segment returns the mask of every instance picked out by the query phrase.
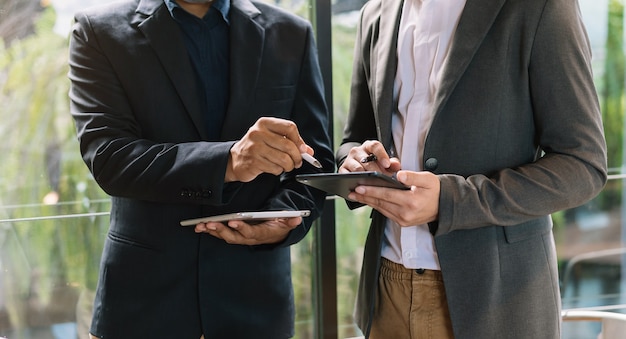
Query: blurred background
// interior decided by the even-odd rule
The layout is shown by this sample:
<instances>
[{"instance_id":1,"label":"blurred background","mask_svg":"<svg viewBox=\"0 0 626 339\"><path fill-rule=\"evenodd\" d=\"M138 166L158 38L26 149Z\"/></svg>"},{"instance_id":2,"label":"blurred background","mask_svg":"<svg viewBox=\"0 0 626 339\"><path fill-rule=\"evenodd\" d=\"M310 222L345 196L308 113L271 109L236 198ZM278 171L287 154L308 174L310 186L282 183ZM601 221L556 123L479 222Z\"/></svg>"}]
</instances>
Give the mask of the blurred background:
<instances>
[{"instance_id":1,"label":"blurred background","mask_svg":"<svg viewBox=\"0 0 626 339\"><path fill-rule=\"evenodd\" d=\"M103 2L91 0L0 0L0 184L0 337L13 338L86 339L101 249L108 225L109 197L98 188L81 159L69 110L68 49L68 36L72 23L72 14L78 9ZM624 86L626 79L624 64L624 0L579 0L593 49L594 74L603 114L611 172L609 183L599 196L584 206L554 214L554 220L564 309L626 313L626 239L624 185ZM297 338L346 338L361 335L351 319L369 213L367 207L348 212L343 201L328 197L331 207L304 241L292 247L293 274L297 311ZM267 0L314 22L323 70L330 91L328 97L333 116L334 143L339 143L348 106L353 46L358 11L366 0ZM563 338L596 338L602 327L598 321L564 322Z\"/></svg>"}]
</instances>

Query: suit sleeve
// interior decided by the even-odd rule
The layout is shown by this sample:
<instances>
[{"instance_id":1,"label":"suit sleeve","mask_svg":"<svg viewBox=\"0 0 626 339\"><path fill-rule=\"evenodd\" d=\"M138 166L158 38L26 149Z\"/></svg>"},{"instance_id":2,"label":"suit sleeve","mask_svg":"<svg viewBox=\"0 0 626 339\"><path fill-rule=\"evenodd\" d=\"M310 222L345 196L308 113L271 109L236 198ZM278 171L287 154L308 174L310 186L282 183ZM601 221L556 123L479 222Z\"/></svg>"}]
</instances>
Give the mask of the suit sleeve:
<instances>
[{"instance_id":1,"label":"suit sleeve","mask_svg":"<svg viewBox=\"0 0 626 339\"><path fill-rule=\"evenodd\" d=\"M218 205L222 203L223 180L229 150L233 142L214 143L203 142L192 132L181 141L174 138L160 140L145 137L146 129L138 120L138 111L145 115L150 114L148 106L149 97L142 98L145 107L139 108L131 103L128 91L137 90L137 86L150 87L146 79L138 79L135 84L121 83L118 66L113 60L114 48L126 48L122 45L112 45L112 39L101 30L96 30L86 15L78 14L70 39L69 76L71 81L70 98L71 113L74 118L83 158L98 184L110 195L167 203L190 203ZM182 127L162 121L164 133L174 133ZM185 112L171 112L172 116Z\"/></svg>"},{"instance_id":2,"label":"suit sleeve","mask_svg":"<svg viewBox=\"0 0 626 339\"><path fill-rule=\"evenodd\" d=\"M471 175L466 178L456 175L440 175L441 187L440 208L437 235L445 234L457 229L468 229L490 225L514 225L558 211L579 206L594 197L602 190L607 179L606 148L600 111L591 71L591 50L576 1L562 0L548 0L538 23L528 67L531 105L536 134L536 142L544 153L536 161L513 168L505 168L488 175Z\"/></svg>"},{"instance_id":3,"label":"suit sleeve","mask_svg":"<svg viewBox=\"0 0 626 339\"><path fill-rule=\"evenodd\" d=\"M296 182L295 174L314 171L309 165L278 177L264 173L249 183L224 183L224 176L230 150L236 140L204 142L164 72L157 68L146 71L140 76L129 77L133 63L140 63L135 67L159 67L158 60L140 33L120 16L102 18L95 14L77 14L70 42L71 113L74 118L83 158L100 187L110 195L159 203L192 204L207 206L203 213L224 213L245 210L311 209L312 214L283 244L290 244L302 239L322 210L325 194ZM311 26L292 26L300 38L296 43L282 42L298 60L292 63L279 65L299 72L295 81L297 89L289 118L296 122L305 141L315 149L315 155L327 171L333 171L333 158L328 131L328 113L324 98L322 81ZM148 83L158 76L157 85ZM134 56L124 53L139 50ZM132 47L124 41L135 41ZM121 21L114 30L115 20ZM238 126L245 131L249 126ZM144 59L153 59L149 64ZM266 60L273 64L277 60Z\"/></svg>"},{"instance_id":4,"label":"suit sleeve","mask_svg":"<svg viewBox=\"0 0 626 339\"><path fill-rule=\"evenodd\" d=\"M340 166L347 156L351 148L361 145L365 140L377 140L376 125L373 103L371 99L368 83L369 83L371 74L370 55L376 51L369 50L372 44L371 25L367 20L369 7L367 2L362 9L356 37L354 50L349 109L348 115L343 132L343 136L341 144L336 153L336 162Z\"/></svg>"}]
</instances>

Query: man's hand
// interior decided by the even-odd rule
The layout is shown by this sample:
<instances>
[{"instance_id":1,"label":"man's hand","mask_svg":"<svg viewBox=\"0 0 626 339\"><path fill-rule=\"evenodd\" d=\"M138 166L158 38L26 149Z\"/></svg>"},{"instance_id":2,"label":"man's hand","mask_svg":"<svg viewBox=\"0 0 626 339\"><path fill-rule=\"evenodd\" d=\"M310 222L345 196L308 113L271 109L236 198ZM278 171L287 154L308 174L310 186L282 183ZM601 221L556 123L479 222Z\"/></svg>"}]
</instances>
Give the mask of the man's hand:
<instances>
[{"instance_id":1,"label":"man's hand","mask_svg":"<svg viewBox=\"0 0 626 339\"><path fill-rule=\"evenodd\" d=\"M225 177L225 182L239 181L248 183L262 173L270 173L276 175L293 170L302 166L302 153L313 155L313 149L304 142L300 135L296 124L292 121L276 118L262 117L249 129L242 139L235 143L231 149Z\"/></svg>"},{"instance_id":2,"label":"man's hand","mask_svg":"<svg viewBox=\"0 0 626 339\"><path fill-rule=\"evenodd\" d=\"M216 222L202 223L195 226L195 233L208 233L215 237L222 239L230 244L251 245L271 244L278 243L284 240L290 231L302 223L302 217L296 217L292 218L285 218L270 220L257 224L252 225L240 220L232 220L225 224Z\"/></svg>"}]
</instances>

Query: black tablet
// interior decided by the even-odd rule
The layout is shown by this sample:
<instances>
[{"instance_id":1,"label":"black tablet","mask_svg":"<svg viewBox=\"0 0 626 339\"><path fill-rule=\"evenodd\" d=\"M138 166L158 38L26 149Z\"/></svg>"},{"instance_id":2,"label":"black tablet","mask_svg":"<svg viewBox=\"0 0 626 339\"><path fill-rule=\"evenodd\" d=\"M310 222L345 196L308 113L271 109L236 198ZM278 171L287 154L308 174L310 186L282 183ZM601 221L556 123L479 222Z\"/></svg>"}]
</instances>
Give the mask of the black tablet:
<instances>
[{"instance_id":1,"label":"black tablet","mask_svg":"<svg viewBox=\"0 0 626 339\"><path fill-rule=\"evenodd\" d=\"M405 190L411 189L390 176L374 171L365 171L363 172L335 173L301 174L296 176L297 181L335 195L348 199L348 194L353 191L356 187L361 185L366 186L372 186L393 188Z\"/></svg>"}]
</instances>

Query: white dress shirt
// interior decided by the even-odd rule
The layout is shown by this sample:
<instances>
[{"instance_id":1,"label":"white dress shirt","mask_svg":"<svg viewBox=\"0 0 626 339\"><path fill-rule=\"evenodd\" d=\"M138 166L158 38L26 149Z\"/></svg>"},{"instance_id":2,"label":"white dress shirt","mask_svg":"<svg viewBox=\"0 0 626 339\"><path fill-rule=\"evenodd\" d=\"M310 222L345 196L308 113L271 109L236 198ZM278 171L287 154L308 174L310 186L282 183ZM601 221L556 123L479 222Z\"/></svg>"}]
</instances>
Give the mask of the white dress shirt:
<instances>
[{"instance_id":1,"label":"white dress shirt","mask_svg":"<svg viewBox=\"0 0 626 339\"><path fill-rule=\"evenodd\" d=\"M395 149L404 170L420 171L425 141L434 116L433 104L443 72L450 45L462 11L465 5L465 0L405 0L403 7L398 36L397 52L398 62L394 86L394 99L397 104L397 109L392 118L392 130ZM385 228L382 252L383 257L412 269L422 268L436 270L440 269L432 236L426 224L406 227L401 227L395 222L388 220Z\"/></svg>"}]
</instances>

